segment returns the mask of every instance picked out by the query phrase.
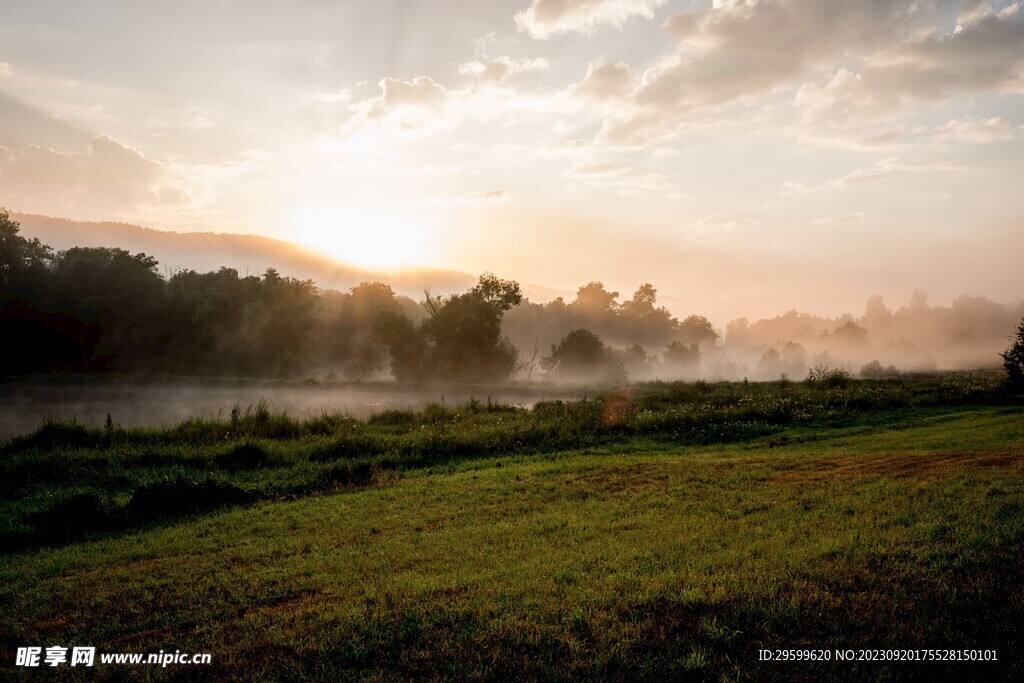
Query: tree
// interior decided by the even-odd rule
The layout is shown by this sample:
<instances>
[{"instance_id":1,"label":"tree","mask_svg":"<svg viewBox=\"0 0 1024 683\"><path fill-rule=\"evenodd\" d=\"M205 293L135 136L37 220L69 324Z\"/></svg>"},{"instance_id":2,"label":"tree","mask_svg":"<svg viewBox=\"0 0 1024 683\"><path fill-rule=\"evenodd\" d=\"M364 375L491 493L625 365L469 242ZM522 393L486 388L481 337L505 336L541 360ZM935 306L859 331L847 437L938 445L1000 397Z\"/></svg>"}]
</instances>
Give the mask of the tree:
<instances>
[{"instance_id":1,"label":"tree","mask_svg":"<svg viewBox=\"0 0 1024 683\"><path fill-rule=\"evenodd\" d=\"M352 288L344 299L338 317L330 323L327 332L329 344L337 360L345 362L345 377L352 379L366 379L384 367L384 349L374 334L375 321L382 312L399 312L401 308L391 287L381 282L364 282Z\"/></svg>"},{"instance_id":2,"label":"tree","mask_svg":"<svg viewBox=\"0 0 1024 683\"><path fill-rule=\"evenodd\" d=\"M52 261L53 253L51 248L41 243L38 238L27 239L19 235L20 224L12 219L7 211L0 211L0 287L7 291L27 276L40 277L45 275L45 271Z\"/></svg>"},{"instance_id":3,"label":"tree","mask_svg":"<svg viewBox=\"0 0 1024 683\"><path fill-rule=\"evenodd\" d=\"M679 324L679 339L685 343L695 344L702 349L707 349L714 346L718 338L718 334L714 330L711 323L706 317L698 315L691 315Z\"/></svg>"},{"instance_id":4,"label":"tree","mask_svg":"<svg viewBox=\"0 0 1024 683\"><path fill-rule=\"evenodd\" d=\"M427 363L428 348L426 341L409 318L400 312L392 311L382 311L378 316L374 326L375 334L390 350L392 375L399 381L421 381L429 378Z\"/></svg>"},{"instance_id":5,"label":"tree","mask_svg":"<svg viewBox=\"0 0 1024 683\"><path fill-rule=\"evenodd\" d=\"M632 340L640 340L646 344L663 344L674 336L679 323L665 307L657 307L657 290L648 282L638 288L630 300L623 302L619 308L620 332L617 336Z\"/></svg>"},{"instance_id":6,"label":"tree","mask_svg":"<svg viewBox=\"0 0 1024 683\"><path fill-rule=\"evenodd\" d=\"M475 295L492 307L497 311L503 313L520 304L523 299L519 283L513 281L500 279L492 273L486 272L480 276L478 284L474 286L470 293Z\"/></svg>"},{"instance_id":7,"label":"tree","mask_svg":"<svg viewBox=\"0 0 1024 683\"><path fill-rule=\"evenodd\" d=\"M594 281L584 286L579 288L575 301L569 306L588 316L596 316L615 312L618 307L616 300L619 296L619 292L608 292L600 281Z\"/></svg>"},{"instance_id":8,"label":"tree","mask_svg":"<svg viewBox=\"0 0 1024 683\"><path fill-rule=\"evenodd\" d=\"M1011 339L1011 344L1005 351L1000 354L1003 360L1004 367L1007 373L1010 385L1016 388L1024 388L1024 320L1023 318L1017 329L1016 333Z\"/></svg>"},{"instance_id":9,"label":"tree","mask_svg":"<svg viewBox=\"0 0 1024 683\"><path fill-rule=\"evenodd\" d=\"M516 370L518 357L517 349L502 333L502 320L505 312L523 300L518 283L499 279L492 274L484 273L476 286L464 293L447 297L433 297L427 291L424 306L429 315L417 328L403 315L397 313L378 318L378 337L390 347L393 373L398 379L443 380L474 382L490 382L505 380Z\"/></svg>"},{"instance_id":10,"label":"tree","mask_svg":"<svg viewBox=\"0 0 1024 683\"><path fill-rule=\"evenodd\" d=\"M597 335L586 329L580 328L570 332L556 345L551 345L551 354L541 360L542 369L554 375L563 377L572 376L591 378L599 374L603 371L608 360L608 351L603 342Z\"/></svg>"},{"instance_id":11,"label":"tree","mask_svg":"<svg viewBox=\"0 0 1024 683\"><path fill-rule=\"evenodd\" d=\"M664 355L665 364L674 372L691 376L699 373L701 353L699 346L695 343L687 344L677 340L667 346Z\"/></svg>"}]
</instances>

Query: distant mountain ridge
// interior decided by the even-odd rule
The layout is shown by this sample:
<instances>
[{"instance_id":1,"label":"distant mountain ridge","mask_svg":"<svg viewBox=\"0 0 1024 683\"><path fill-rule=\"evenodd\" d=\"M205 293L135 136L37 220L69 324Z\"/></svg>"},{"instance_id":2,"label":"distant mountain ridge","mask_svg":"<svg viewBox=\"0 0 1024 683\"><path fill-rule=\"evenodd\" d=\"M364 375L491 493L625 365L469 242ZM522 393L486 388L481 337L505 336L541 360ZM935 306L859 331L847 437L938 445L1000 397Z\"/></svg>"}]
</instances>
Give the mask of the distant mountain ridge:
<instances>
[{"instance_id":1,"label":"distant mountain ridge","mask_svg":"<svg viewBox=\"0 0 1024 683\"><path fill-rule=\"evenodd\" d=\"M189 268L201 272L231 267L243 274L262 274L269 266L277 269L282 275L313 280L322 288L346 291L363 281L380 281L389 284L396 292L420 300L426 288L439 295L464 291L475 283L478 275L454 270L421 268L391 271L368 269L346 264L287 241L252 234L166 231L120 222L79 221L33 214L11 212L11 217L20 223L22 235L36 238L58 250L79 246L119 247L134 253L143 252L156 258L165 273ZM681 318L693 313L705 314L721 327L728 320L768 308L758 297L677 296L659 289L659 303ZM560 296L570 303L576 296L576 290L565 290L534 284L522 284L523 294L534 303L547 303ZM628 299L633 291L621 291L621 299ZM498 276L516 278L515 273L502 273Z\"/></svg>"},{"instance_id":2,"label":"distant mountain ridge","mask_svg":"<svg viewBox=\"0 0 1024 683\"><path fill-rule=\"evenodd\" d=\"M163 231L126 223L81 221L30 214L11 213L12 218L20 223L22 236L37 238L58 250L74 247L119 247L134 253L143 252L156 258L164 272L190 269L202 272L228 267L238 270L240 274L260 274L272 266L285 276L315 280L320 287L344 291L364 281L383 281L402 294L418 298L426 287L439 294L464 290L476 282L476 276L459 271L440 269L405 269L397 271L372 270L346 264L318 254L287 241L249 234Z\"/></svg>"}]
</instances>

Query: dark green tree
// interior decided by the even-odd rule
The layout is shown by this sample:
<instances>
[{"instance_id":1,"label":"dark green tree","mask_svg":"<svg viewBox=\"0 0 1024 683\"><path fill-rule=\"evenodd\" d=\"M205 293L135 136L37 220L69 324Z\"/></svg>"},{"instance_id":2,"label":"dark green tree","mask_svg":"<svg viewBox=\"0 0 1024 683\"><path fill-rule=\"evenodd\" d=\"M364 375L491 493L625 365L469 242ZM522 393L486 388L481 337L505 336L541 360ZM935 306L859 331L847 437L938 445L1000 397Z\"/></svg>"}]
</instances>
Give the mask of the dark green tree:
<instances>
[{"instance_id":1,"label":"dark green tree","mask_svg":"<svg viewBox=\"0 0 1024 683\"><path fill-rule=\"evenodd\" d=\"M609 351L601 339L589 330L581 328L570 332L556 345L552 345L550 355L541 360L541 365L544 370L555 376L589 378L599 374L604 370L609 358Z\"/></svg>"},{"instance_id":2,"label":"dark green tree","mask_svg":"<svg viewBox=\"0 0 1024 683\"><path fill-rule=\"evenodd\" d=\"M25 285L33 284L44 277L47 269L53 259L53 253L51 248L43 244L36 238L29 240L19 235L21 224L11 219L8 212L0 210L0 287L4 292L20 289ZM32 279L33 283L25 282Z\"/></svg>"},{"instance_id":3,"label":"dark green tree","mask_svg":"<svg viewBox=\"0 0 1024 683\"><path fill-rule=\"evenodd\" d=\"M509 340L502 335L502 320L505 312L521 302L522 297L518 283L502 280L486 272L475 287L464 293L447 297L433 297L427 292L424 307L429 315L417 329L406 317L399 314L378 317L377 334L390 348L393 374L400 380L432 380L474 382L504 381L515 372L519 353Z\"/></svg>"},{"instance_id":4,"label":"dark green tree","mask_svg":"<svg viewBox=\"0 0 1024 683\"><path fill-rule=\"evenodd\" d=\"M1010 385L1016 388L1024 388L1024 318L1017 327L1016 333L1011 339L1011 344L1005 351L1000 354L1003 360L1004 367L1007 373Z\"/></svg>"},{"instance_id":5,"label":"dark green tree","mask_svg":"<svg viewBox=\"0 0 1024 683\"><path fill-rule=\"evenodd\" d=\"M700 348L706 350L714 346L718 339L718 335L714 330L711 323L706 317L699 315L691 315L681 322L679 326L678 336L681 341L688 344L695 344Z\"/></svg>"},{"instance_id":6,"label":"dark green tree","mask_svg":"<svg viewBox=\"0 0 1024 683\"><path fill-rule=\"evenodd\" d=\"M667 346L664 355L665 364L671 371L688 375L696 374L699 370L701 354L699 346L695 343L686 344L679 340L675 340Z\"/></svg>"}]
</instances>

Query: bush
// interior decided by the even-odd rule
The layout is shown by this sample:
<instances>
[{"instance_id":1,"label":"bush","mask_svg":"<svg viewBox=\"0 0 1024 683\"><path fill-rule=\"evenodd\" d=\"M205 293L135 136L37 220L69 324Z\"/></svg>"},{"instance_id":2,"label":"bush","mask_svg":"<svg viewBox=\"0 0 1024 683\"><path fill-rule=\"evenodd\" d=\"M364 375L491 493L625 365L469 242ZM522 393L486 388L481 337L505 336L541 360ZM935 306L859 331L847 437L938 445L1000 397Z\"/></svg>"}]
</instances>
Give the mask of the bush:
<instances>
[{"instance_id":1,"label":"bush","mask_svg":"<svg viewBox=\"0 0 1024 683\"><path fill-rule=\"evenodd\" d=\"M874 360L863 366L860 372L860 377L864 379L871 379L875 380L888 379L899 379L900 373L896 367L892 365L884 367L876 360Z\"/></svg>"},{"instance_id":2,"label":"bush","mask_svg":"<svg viewBox=\"0 0 1024 683\"><path fill-rule=\"evenodd\" d=\"M216 456L215 461L219 467L232 471L250 470L271 467L277 464L274 458L260 445L252 442L244 442Z\"/></svg>"},{"instance_id":3,"label":"bush","mask_svg":"<svg viewBox=\"0 0 1024 683\"><path fill-rule=\"evenodd\" d=\"M28 521L34 525L41 537L50 541L67 541L80 537L90 531L101 529L109 525L111 521L110 507L94 492L83 492L56 501L44 510L29 516Z\"/></svg>"},{"instance_id":4,"label":"bush","mask_svg":"<svg viewBox=\"0 0 1024 683\"><path fill-rule=\"evenodd\" d=\"M1024 319L1020 324L1009 348L1004 352L1000 354L1004 362L1004 367L1008 376L1008 381L1010 385L1016 388L1024 388Z\"/></svg>"},{"instance_id":5,"label":"bush","mask_svg":"<svg viewBox=\"0 0 1024 683\"><path fill-rule=\"evenodd\" d=\"M841 389L847 387L852 377L846 370L840 369L830 369L825 366L814 366L808 373L806 380L807 385L818 386L828 389Z\"/></svg>"},{"instance_id":6,"label":"bush","mask_svg":"<svg viewBox=\"0 0 1024 683\"><path fill-rule=\"evenodd\" d=\"M410 409L386 409L369 417L366 423L370 425L410 425L418 422L418 417L416 412Z\"/></svg>"},{"instance_id":7,"label":"bush","mask_svg":"<svg viewBox=\"0 0 1024 683\"><path fill-rule=\"evenodd\" d=\"M174 518L194 512L208 510L219 507L245 504L254 501L254 495L234 485L210 479L194 480L182 477L145 484L136 489L125 509L129 521L135 522Z\"/></svg>"}]
</instances>

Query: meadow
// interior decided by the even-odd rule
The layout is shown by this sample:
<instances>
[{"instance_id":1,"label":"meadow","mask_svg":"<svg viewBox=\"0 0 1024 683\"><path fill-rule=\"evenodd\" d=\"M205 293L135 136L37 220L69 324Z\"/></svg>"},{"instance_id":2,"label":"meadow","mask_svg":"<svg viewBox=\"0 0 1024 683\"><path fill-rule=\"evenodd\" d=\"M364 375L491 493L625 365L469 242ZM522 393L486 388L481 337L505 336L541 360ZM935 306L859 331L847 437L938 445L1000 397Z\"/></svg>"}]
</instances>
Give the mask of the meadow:
<instances>
[{"instance_id":1,"label":"meadow","mask_svg":"<svg viewBox=\"0 0 1024 683\"><path fill-rule=\"evenodd\" d=\"M705 680L912 680L954 676L966 680L1012 680L1021 678L1024 401L1004 390L996 374L954 373L871 381L834 377L811 382L642 385L578 402L543 402L528 410L484 401L383 412L365 420L331 414L299 421L257 405L217 420L193 420L167 429L99 428L52 422L0 450L3 540L0 634L7 671L17 645L91 644L109 651L212 652L213 665L145 670L149 679L318 680L421 678L563 680L586 678ZM760 648L938 648L996 649L995 663L760 662ZM123 665L90 670L89 677L116 681L127 675Z\"/></svg>"}]
</instances>

